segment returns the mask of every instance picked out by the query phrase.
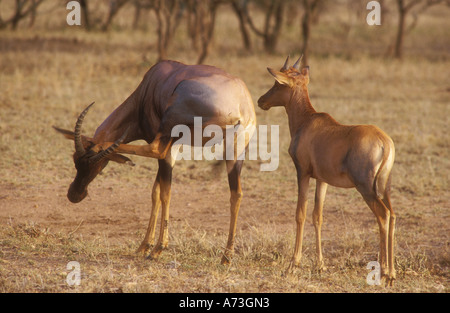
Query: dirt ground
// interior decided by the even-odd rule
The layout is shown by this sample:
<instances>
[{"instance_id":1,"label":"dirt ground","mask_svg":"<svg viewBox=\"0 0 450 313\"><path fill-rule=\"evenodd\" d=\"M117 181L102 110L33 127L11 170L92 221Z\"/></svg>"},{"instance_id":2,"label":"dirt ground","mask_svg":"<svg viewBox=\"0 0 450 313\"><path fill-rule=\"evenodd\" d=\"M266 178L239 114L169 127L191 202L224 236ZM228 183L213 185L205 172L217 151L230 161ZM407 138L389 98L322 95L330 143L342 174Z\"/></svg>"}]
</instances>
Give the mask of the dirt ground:
<instances>
[{"instance_id":1,"label":"dirt ground","mask_svg":"<svg viewBox=\"0 0 450 313\"><path fill-rule=\"evenodd\" d=\"M80 260L88 279L94 280L89 287L78 291L97 292L133 292L137 291L168 292L295 292L379 291L390 292L445 292L448 288L448 244L446 240L448 225L448 192L443 192L432 199L394 193L392 200L398 212L396 250L396 265L399 281L392 289L359 289L369 271L365 267L368 262L378 259L378 229L373 215L356 192L329 187L324 213L323 243L327 274L333 277L349 271L355 276L346 280L314 277L315 239L310 216L313 194L310 190L310 207L305 232L303 270L293 283L282 278L292 252L295 227L294 220L296 189L295 181L282 182L262 193L257 186L246 183L246 169L243 174L244 195L239 216L235 260L231 272L238 277L215 278L218 282L201 283L202 287L173 282L166 287L138 288L143 280L112 279L99 287L87 263L94 262L95 271L100 271L99 265L114 263L114 270L121 272L131 264L139 268L138 275L146 276L147 267L159 269L156 280L173 264L187 277L211 277L210 268L218 267L221 253L226 242L229 221L228 200L229 195L224 167L218 169L213 165L190 169L189 177L178 175L175 166L170 213L170 244L159 261L145 260L134 254L145 233L150 211L151 184L155 172L147 164L157 165L151 160L143 160L127 170L142 173L137 181L129 180L121 181L120 177L99 177L90 187L91 194L81 204L72 204L65 198L70 178L65 179L66 183L36 184L21 188L3 184L0 189L0 222L4 233L1 257L2 273L13 275L4 268L9 267L19 277L26 277L36 270L46 269L50 277L58 273L59 280L52 285L52 279L38 278L45 281L42 286L36 283L24 282L22 287L9 287L9 291L69 291L62 280L69 271L64 271L64 265L72 259ZM256 287L253 282L235 283L245 275L251 276L254 269L266 270L267 266L271 267L270 275L275 275L284 283L260 284ZM61 248L59 243L39 243L48 236L76 239L79 245ZM203 260L197 263L192 252L199 243L209 247L196 255ZM191 272L191 266L204 268L201 274ZM83 251L92 244L96 244L90 253ZM232 282L226 287L217 286L228 280ZM199 172L204 176L199 180L192 178ZM305 279L303 285L296 280ZM49 246L52 253L46 252Z\"/></svg>"}]
</instances>

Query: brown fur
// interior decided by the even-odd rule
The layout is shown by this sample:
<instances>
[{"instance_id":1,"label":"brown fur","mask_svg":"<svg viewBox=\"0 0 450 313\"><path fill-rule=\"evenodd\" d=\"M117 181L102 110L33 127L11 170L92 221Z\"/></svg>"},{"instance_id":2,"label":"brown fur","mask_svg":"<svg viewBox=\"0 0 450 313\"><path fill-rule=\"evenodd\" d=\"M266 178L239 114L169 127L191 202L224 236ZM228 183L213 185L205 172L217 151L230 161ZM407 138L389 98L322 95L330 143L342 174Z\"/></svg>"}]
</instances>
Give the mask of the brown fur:
<instances>
[{"instance_id":1,"label":"brown fur","mask_svg":"<svg viewBox=\"0 0 450 313\"><path fill-rule=\"evenodd\" d=\"M391 171L394 162L395 150L392 139L378 127L371 125L342 125L328 114L316 112L310 101L307 86L309 82L309 67L305 67L300 71L296 66L287 69L286 65L279 71L268 69L270 74L276 79L274 86L258 100L259 107L266 110L274 106L284 106L288 115L291 140L289 151L297 170L298 188L298 202L296 215L297 229L296 243L291 268L300 264L304 222L306 217L307 192L310 178L315 178L317 182L315 204L313 215L313 221L316 231L317 254L319 269L323 269L323 260L320 243L320 237L322 221L322 210L327 184L344 188L356 188L361 194L368 205L375 215L380 229L380 252L381 274L386 283L392 284L395 276L393 248L395 217L390 201L389 190Z\"/></svg>"},{"instance_id":2,"label":"brown fur","mask_svg":"<svg viewBox=\"0 0 450 313\"><path fill-rule=\"evenodd\" d=\"M146 254L153 245L157 220L160 206L163 206L159 239L148 257L156 259L168 244L168 227L172 170L175 163L175 157L170 149L172 144L171 132L173 127L180 124L190 127L194 126L194 117L202 117L203 125L214 124L225 129L227 125L235 125L239 123L245 127L257 125L252 99L244 82L220 69L204 65L187 65L173 61L161 61L153 66L146 74L136 90L118 107L110 115L97 129L93 138L81 136L82 146L79 150L85 153L81 155L78 151L74 154L74 160L77 171L77 176L69 188L68 197L71 202L81 202L87 194L87 186L107 164L109 160L124 163L132 161L118 153L134 154L158 159L159 169L152 189L152 210L146 235L137 252ZM234 249L234 240L238 213L242 196L240 177L242 162L236 159L226 161L231 195L231 210L230 231L226 250L221 263L229 263ZM117 144L114 152L96 162L90 162L92 157ZM74 132L54 127L68 139L74 139ZM148 145L132 145L127 143L141 139L147 141ZM118 138L124 140L119 146Z\"/></svg>"}]
</instances>

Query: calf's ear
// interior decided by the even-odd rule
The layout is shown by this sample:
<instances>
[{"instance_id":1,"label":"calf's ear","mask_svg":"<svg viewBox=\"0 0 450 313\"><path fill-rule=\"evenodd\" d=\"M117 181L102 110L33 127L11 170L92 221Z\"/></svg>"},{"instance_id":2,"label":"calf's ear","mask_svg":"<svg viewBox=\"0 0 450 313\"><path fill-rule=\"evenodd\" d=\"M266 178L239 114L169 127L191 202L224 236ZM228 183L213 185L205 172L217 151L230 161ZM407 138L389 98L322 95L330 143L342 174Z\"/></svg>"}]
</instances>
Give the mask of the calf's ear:
<instances>
[{"instance_id":1,"label":"calf's ear","mask_svg":"<svg viewBox=\"0 0 450 313\"><path fill-rule=\"evenodd\" d=\"M277 71L270 68L267 68L269 72L275 79L277 81L281 84L284 85L288 85L286 86L292 87L294 83L294 80L288 75L282 72Z\"/></svg>"}]
</instances>

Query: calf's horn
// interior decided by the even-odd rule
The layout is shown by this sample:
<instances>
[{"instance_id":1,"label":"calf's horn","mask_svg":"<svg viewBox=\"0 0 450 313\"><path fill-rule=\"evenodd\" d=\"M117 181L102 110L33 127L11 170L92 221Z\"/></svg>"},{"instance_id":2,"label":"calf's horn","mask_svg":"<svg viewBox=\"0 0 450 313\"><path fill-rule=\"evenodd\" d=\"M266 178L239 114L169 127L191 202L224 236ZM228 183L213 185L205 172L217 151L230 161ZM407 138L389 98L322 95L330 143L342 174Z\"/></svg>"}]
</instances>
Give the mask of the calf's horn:
<instances>
[{"instance_id":1,"label":"calf's horn","mask_svg":"<svg viewBox=\"0 0 450 313\"><path fill-rule=\"evenodd\" d=\"M295 68L297 70L301 69L300 68L300 66L303 56L304 55L301 55L298 60L294 63L293 68Z\"/></svg>"}]
</instances>

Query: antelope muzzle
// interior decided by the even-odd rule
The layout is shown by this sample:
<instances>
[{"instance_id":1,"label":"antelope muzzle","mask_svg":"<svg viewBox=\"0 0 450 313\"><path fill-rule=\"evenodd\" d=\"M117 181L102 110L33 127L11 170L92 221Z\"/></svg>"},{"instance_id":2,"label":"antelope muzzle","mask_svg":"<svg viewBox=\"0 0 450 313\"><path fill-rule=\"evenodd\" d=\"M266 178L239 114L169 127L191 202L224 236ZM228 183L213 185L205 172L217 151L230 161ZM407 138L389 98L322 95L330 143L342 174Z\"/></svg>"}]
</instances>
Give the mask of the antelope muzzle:
<instances>
[{"instance_id":1,"label":"antelope muzzle","mask_svg":"<svg viewBox=\"0 0 450 313\"><path fill-rule=\"evenodd\" d=\"M81 191L76 188L74 183L72 183L69 188L67 195L68 199L73 203L78 203L82 201L87 195L87 188L82 189Z\"/></svg>"}]
</instances>

